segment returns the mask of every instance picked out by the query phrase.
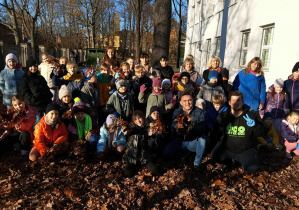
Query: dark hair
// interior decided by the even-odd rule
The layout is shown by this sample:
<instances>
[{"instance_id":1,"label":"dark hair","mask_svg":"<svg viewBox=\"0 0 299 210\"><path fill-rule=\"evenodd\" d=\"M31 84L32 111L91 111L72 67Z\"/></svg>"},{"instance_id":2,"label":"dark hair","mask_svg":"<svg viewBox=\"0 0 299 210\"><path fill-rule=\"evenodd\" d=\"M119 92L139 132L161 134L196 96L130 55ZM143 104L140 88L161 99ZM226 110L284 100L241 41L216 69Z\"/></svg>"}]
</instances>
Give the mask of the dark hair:
<instances>
[{"instance_id":1,"label":"dark hair","mask_svg":"<svg viewBox=\"0 0 299 210\"><path fill-rule=\"evenodd\" d=\"M108 70L106 71L110 70L110 66L106 63L102 63L100 67L100 71L104 70Z\"/></svg>"},{"instance_id":2,"label":"dark hair","mask_svg":"<svg viewBox=\"0 0 299 210\"><path fill-rule=\"evenodd\" d=\"M192 99L193 101L193 97L191 93L189 92L183 92L180 98L182 99L183 96L190 96Z\"/></svg>"},{"instance_id":3,"label":"dark hair","mask_svg":"<svg viewBox=\"0 0 299 210\"><path fill-rule=\"evenodd\" d=\"M140 58L149 58L149 57L148 53L144 52L142 52Z\"/></svg>"},{"instance_id":4,"label":"dark hair","mask_svg":"<svg viewBox=\"0 0 299 210\"><path fill-rule=\"evenodd\" d=\"M108 50L112 49L114 52L113 58L111 59L116 59L116 53L114 47L110 46L106 48L105 53L104 60L106 60L110 59L110 58L107 53L108 51Z\"/></svg>"},{"instance_id":5,"label":"dark hair","mask_svg":"<svg viewBox=\"0 0 299 210\"><path fill-rule=\"evenodd\" d=\"M244 101L243 97L243 93L239 91L234 91L230 92L228 97L228 101L230 101L232 96L241 96L242 101Z\"/></svg>"},{"instance_id":6,"label":"dark hair","mask_svg":"<svg viewBox=\"0 0 299 210\"><path fill-rule=\"evenodd\" d=\"M139 117L143 119L143 121L145 121L145 117L144 113L140 110L137 110L133 112L132 116L132 120L133 124L136 118L137 117Z\"/></svg>"},{"instance_id":7,"label":"dark hair","mask_svg":"<svg viewBox=\"0 0 299 210\"><path fill-rule=\"evenodd\" d=\"M163 59L167 61L168 61L168 60L167 56L163 55L162 55L159 60L161 61Z\"/></svg>"}]
</instances>

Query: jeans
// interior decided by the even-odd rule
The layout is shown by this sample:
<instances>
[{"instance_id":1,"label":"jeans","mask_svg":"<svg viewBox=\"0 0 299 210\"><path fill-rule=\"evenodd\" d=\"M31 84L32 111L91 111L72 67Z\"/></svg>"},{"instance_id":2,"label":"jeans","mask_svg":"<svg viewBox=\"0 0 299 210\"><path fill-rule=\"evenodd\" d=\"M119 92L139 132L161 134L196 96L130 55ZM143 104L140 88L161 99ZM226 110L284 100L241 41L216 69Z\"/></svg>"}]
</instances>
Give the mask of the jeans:
<instances>
[{"instance_id":1,"label":"jeans","mask_svg":"<svg viewBox=\"0 0 299 210\"><path fill-rule=\"evenodd\" d=\"M182 143L182 147L183 149L187 149L192 152L196 152L196 154L194 162L194 166L196 166L200 165L201 161L202 161L202 157L204 153L205 149L206 139L202 137L200 137L192 141L183 141Z\"/></svg>"},{"instance_id":2,"label":"jeans","mask_svg":"<svg viewBox=\"0 0 299 210\"><path fill-rule=\"evenodd\" d=\"M90 137L88 148L88 152L92 154L96 154L97 147L98 137L98 136L94 134L93 133Z\"/></svg>"}]
</instances>

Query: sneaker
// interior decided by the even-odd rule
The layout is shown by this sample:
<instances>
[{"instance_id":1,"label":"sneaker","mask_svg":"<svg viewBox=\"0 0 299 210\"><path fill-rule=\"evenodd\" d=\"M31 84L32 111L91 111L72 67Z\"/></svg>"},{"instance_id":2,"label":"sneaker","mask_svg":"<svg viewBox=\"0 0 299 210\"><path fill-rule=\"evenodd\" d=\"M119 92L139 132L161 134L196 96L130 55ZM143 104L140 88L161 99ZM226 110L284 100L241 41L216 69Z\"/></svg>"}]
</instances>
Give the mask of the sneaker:
<instances>
[{"instance_id":1,"label":"sneaker","mask_svg":"<svg viewBox=\"0 0 299 210\"><path fill-rule=\"evenodd\" d=\"M288 159L292 159L292 155L290 153L286 152L285 155L286 158Z\"/></svg>"}]
</instances>

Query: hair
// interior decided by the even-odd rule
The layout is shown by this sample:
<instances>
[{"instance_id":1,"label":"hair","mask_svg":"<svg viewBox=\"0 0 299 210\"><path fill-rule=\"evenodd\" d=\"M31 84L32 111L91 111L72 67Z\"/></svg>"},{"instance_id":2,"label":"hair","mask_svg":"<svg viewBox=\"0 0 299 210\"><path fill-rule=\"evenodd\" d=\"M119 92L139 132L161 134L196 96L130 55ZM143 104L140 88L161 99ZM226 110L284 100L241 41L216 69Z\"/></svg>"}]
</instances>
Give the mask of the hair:
<instances>
[{"instance_id":1,"label":"hair","mask_svg":"<svg viewBox=\"0 0 299 210\"><path fill-rule=\"evenodd\" d=\"M182 101L183 96L190 96L192 99L193 101L193 97L191 93L189 92L183 92L180 98Z\"/></svg>"},{"instance_id":2,"label":"hair","mask_svg":"<svg viewBox=\"0 0 299 210\"><path fill-rule=\"evenodd\" d=\"M224 96L221 94L217 94L215 95L214 95L212 99L212 103L215 104L223 105L224 103Z\"/></svg>"},{"instance_id":3,"label":"hair","mask_svg":"<svg viewBox=\"0 0 299 210\"><path fill-rule=\"evenodd\" d=\"M168 61L168 60L167 56L163 55L162 55L159 60L160 61L164 60L163 59L167 61Z\"/></svg>"},{"instance_id":4,"label":"hair","mask_svg":"<svg viewBox=\"0 0 299 210\"><path fill-rule=\"evenodd\" d=\"M184 66L188 63L190 63L192 65L192 69L194 69L194 60L190 58L186 58L183 63L184 68L186 67Z\"/></svg>"},{"instance_id":5,"label":"hair","mask_svg":"<svg viewBox=\"0 0 299 210\"><path fill-rule=\"evenodd\" d=\"M191 54L188 54L186 57L186 59L190 58L193 59L195 57Z\"/></svg>"},{"instance_id":6,"label":"hair","mask_svg":"<svg viewBox=\"0 0 299 210\"><path fill-rule=\"evenodd\" d=\"M136 65L135 68L135 72L144 71L145 71L144 67L141 65Z\"/></svg>"},{"instance_id":7,"label":"hair","mask_svg":"<svg viewBox=\"0 0 299 210\"><path fill-rule=\"evenodd\" d=\"M122 71L123 66L126 66L130 71L130 65L126 62L122 62L120 65L120 69L121 73Z\"/></svg>"},{"instance_id":8,"label":"hair","mask_svg":"<svg viewBox=\"0 0 299 210\"><path fill-rule=\"evenodd\" d=\"M275 100L275 96L276 92L275 93L275 88L273 85L273 89L270 90L271 98L271 99ZM285 96L286 98L285 93L285 92L283 89L282 92L280 94L282 101L285 101Z\"/></svg>"},{"instance_id":9,"label":"hair","mask_svg":"<svg viewBox=\"0 0 299 210\"><path fill-rule=\"evenodd\" d=\"M30 76L34 74L28 69L32 66L28 67L27 75ZM35 74L36 75L40 75L41 73L38 69ZM36 66L35 64L36 68L38 68L37 63Z\"/></svg>"},{"instance_id":10,"label":"hair","mask_svg":"<svg viewBox=\"0 0 299 210\"><path fill-rule=\"evenodd\" d=\"M25 96L24 96L20 94L15 94L17 95L13 95L11 99L11 108L12 112L15 112L16 111L13 106L13 102L18 101L24 102L26 105L27 102Z\"/></svg>"},{"instance_id":11,"label":"hair","mask_svg":"<svg viewBox=\"0 0 299 210\"><path fill-rule=\"evenodd\" d=\"M107 131L111 129L109 128L117 128L118 127L117 124L113 123L114 124L107 125L105 122L105 126L104 126Z\"/></svg>"},{"instance_id":12,"label":"hair","mask_svg":"<svg viewBox=\"0 0 299 210\"><path fill-rule=\"evenodd\" d=\"M67 62L66 66L67 72L69 68L74 67L78 67L76 63L77 62L71 61L69 62Z\"/></svg>"},{"instance_id":13,"label":"hair","mask_svg":"<svg viewBox=\"0 0 299 210\"><path fill-rule=\"evenodd\" d=\"M222 63L219 57L215 56L212 56L208 63L208 68L212 68L212 61L214 60L218 60L219 64L219 67L222 67Z\"/></svg>"},{"instance_id":14,"label":"hair","mask_svg":"<svg viewBox=\"0 0 299 210\"><path fill-rule=\"evenodd\" d=\"M244 71L247 75L250 71L251 69L251 64L255 62L259 63L258 64L258 67L256 71L256 73L261 74L263 77L264 75L264 73L262 67L262 62L260 58L258 57L253 57L255 58L251 59L247 66L244 70Z\"/></svg>"},{"instance_id":15,"label":"hair","mask_svg":"<svg viewBox=\"0 0 299 210\"><path fill-rule=\"evenodd\" d=\"M243 97L243 93L239 91L234 91L230 92L228 97L228 101L230 101L232 96L241 96L242 101L244 101Z\"/></svg>"},{"instance_id":16,"label":"hair","mask_svg":"<svg viewBox=\"0 0 299 210\"><path fill-rule=\"evenodd\" d=\"M137 117L144 119L142 120L145 121L145 117L144 113L140 110L137 110L133 112L132 117L131 119L133 123L134 123Z\"/></svg>"},{"instance_id":17,"label":"hair","mask_svg":"<svg viewBox=\"0 0 299 210\"><path fill-rule=\"evenodd\" d=\"M148 60L149 56L148 53L144 52L142 52L140 58L147 58Z\"/></svg>"},{"instance_id":18,"label":"hair","mask_svg":"<svg viewBox=\"0 0 299 210\"><path fill-rule=\"evenodd\" d=\"M295 111L291 111L286 118L288 121L288 118L294 116L292 115L297 115L299 118L299 112Z\"/></svg>"},{"instance_id":19,"label":"hair","mask_svg":"<svg viewBox=\"0 0 299 210\"><path fill-rule=\"evenodd\" d=\"M132 56L128 56L130 57L127 57L126 61L128 61L130 59L134 60L136 59Z\"/></svg>"},{"instance_id":20,"label":"hair","mask_svg":"<svg viewBox=\"0 0 299 210\"><path fill-rule=\"evenodd\" d=\"M112 59L108 58L109 59L105 60L105 64L106 63L111 66L113 67L111 68L116 68L118 63L116 59Z\"/></svg>"},{"instance_id":21,"label":"hair","mask_svg":"<svg viewBox=\"0 0 299 210\"><path fill-rule=\"evenodd\" d=\"M106 48L105 53L104 60L106 60L110 59L110 58L107 53L108 51L108 50L112 49L114 52L113 59L116 59L116 55L114 47L110 46Z\"/></svg>"},{"instance_id":22,"label":"hair","mask_svg":"<svg viewBox=\"0 0 299 210\"><path fill-rule=\"evenodd\" d=\"M100 67L100 71L105 70L107 71L110 70L110 65L109 65L106 63L102 63Z\"/></svg>"},{"instance_id":23,"label":"hair","mask_svg":"<svg viewBox=\"0 0 299 210\"><path fill-rule=\"evenodd\" d=\"M61 58L60 56L59 62L63 59L65 59L66 63L68 63L68 58L64 56L62 56Z\"/></svg>"}]
</instances>

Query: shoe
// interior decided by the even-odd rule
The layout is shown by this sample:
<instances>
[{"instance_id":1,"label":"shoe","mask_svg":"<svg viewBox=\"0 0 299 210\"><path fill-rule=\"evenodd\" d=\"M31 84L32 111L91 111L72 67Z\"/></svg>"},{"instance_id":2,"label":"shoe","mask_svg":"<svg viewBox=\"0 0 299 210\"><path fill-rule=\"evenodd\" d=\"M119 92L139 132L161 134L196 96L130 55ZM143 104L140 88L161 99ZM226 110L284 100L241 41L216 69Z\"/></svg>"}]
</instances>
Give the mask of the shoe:
<instances>
[{"instance_id":1,"label":"shoe","mask_svg":"<svg viewBox=\"0 0 299 210\"><path fill-rule=\"evenodd\" d=\"M200 165L194 165L193 170L195 173L201 172L200 171Z\"/></svg>"},{"instance_id":2,"label":"shoe","mask_svg":"<svg viewBox=\"0 0 299 210\"><path fill-rule=\"evenodd\" d=\"M292 159L292 155L290 153L286 152L285 155L286 158L288 159Z\"/></svg>"}]
</instances>

